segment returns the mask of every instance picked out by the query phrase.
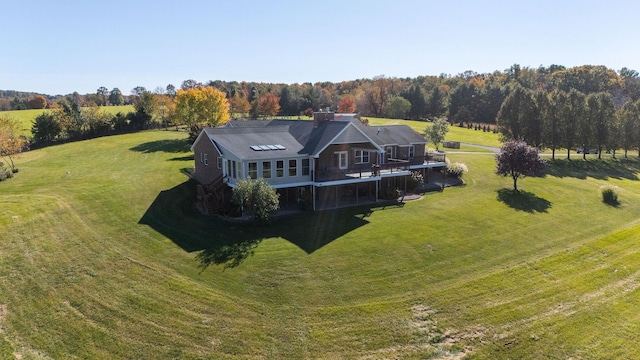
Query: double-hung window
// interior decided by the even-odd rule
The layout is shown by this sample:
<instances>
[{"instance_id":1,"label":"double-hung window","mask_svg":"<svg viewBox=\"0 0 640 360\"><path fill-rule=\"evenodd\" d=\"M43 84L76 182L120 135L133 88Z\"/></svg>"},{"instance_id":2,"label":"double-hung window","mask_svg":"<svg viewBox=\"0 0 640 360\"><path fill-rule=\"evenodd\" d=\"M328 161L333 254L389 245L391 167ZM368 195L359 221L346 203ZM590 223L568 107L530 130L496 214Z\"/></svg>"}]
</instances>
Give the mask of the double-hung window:
<instances>
[{"instance_id":1,"label":"double-hung window","mask_svg":"<svg viewBox=\"0 0 640 360\"><path fill-rule=\"evenodd\" d=\"M334 152L336 166L341 170L349 168L348 167L348 153L349 152L345 151Z\"/></svg>"},{"instance_id":2,"label":"double-hung window","mask_svg":"<svg viewBox=\"0 0 640 360\"><path fill-rule=\"evenodd\" d=\"M408 148L408 159L412 159L415 155L415 147L414 145L410 145Z\"/></svg>"},{"instance_id":3,"label":"double-hung window","mask_svg":"<svg viewBox=\"0 0 640 360\"><path fill-rule=\"evenodd\" d=\"M355 150L355 155L354 153L355 159L355 163L359 164L368 163L370 162L370 155L369 151L363 150Z\"/></svg>"},{"instance_id":4,"label":"double-hung window","mask_svg":"<svg viewBox=\"0 0 640 360\"><path fill-rule=\"evenodd\" d=\"M263 161L262 166L262 177L266 179L271 178L271 161Z\"/></svg>"},{"instance_id":5,"label":"double-hung window","mask_svg":"<svg viewBox=\"0 0 640 360\"><path fill-rule=\"evenodd\" d=\"M276 177L283 177L284 175L284 160L277 160L276 163Z\"/></svg>"},{"instance_id":6,"label":"double-hung window","mask_svg":"<svg viewBox=\"0 0 640 360\"><path fill-rule=\"evenodd\" d=\"M297 159L289 159L288 162L288 176L293 177L297 176Z\"/></svg>"},{"instance_id":7,"label":"double-hung window","mask_svg":"<svg viewBox=\"0 0 640 360\"><path fill-rule=\"evenodd\" d=\"M302 159L302 167L301 172L302 170L302 176L306 176L310 175L310 163L309 159Z\"/></svg>"},{"instance_id":8,"label":"double-hung window","mask_svg":"<svg viewBox=\"0 0 640 360\"><path fill-rule=\"evenodd\" d=\"M253 180L257 179L257 162L249 162L248 165L248 174L247 172L248 178L255 179Z\"/></svg>"}]
</instances>

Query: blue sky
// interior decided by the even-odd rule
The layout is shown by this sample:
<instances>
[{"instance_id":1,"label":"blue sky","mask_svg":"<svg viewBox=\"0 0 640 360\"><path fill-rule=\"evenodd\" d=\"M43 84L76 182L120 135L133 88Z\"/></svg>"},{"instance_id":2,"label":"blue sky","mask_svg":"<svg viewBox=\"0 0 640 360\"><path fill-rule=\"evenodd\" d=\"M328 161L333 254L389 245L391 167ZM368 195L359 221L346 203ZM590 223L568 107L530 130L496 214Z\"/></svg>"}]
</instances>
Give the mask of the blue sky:
<instances>
[{"instance_id":1,"label":"blue sky","mask_svg":"<svg viewBox=\"0 0 640 360\"><path fill-rule=\"evenodd\" d=\"M567 66L602 65L617 70L623 67L640 70L640 1L562 1L454 1L406 0L244 1L166 0L56 1L6 1L0 14L4 33L0 55L0 89L38 92L47 94L94 93L98 87L119 88L127 95L137 85L151 90L172 83L178 88L185 79L293 83L350 80L377 76L414 77L421 75L457 74L469 69L480 73L506 69L514 63L534 67L556 64Z\"/></svg>"}]
</instances>

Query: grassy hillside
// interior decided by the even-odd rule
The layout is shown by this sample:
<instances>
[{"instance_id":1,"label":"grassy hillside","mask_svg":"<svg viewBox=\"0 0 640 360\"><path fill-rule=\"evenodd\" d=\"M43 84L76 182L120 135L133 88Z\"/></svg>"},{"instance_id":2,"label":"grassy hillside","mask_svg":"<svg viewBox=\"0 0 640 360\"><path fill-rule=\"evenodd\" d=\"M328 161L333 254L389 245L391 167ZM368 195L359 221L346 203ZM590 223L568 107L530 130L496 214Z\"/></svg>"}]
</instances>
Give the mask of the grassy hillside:
<instances>
[{"instance_id":1,"label":"grassy hillside","mask_svg":"<svg viewBox=\"0 0 640 360\"><path fill-rule=\"evenodd\" d=\"M52 110L49 109L32 109L28 110L23 110L1 111L0 116L8 116L16 119L20 121L22 125L22 130L21 134L29 136L31 135L31 128L36 117L44 112L48 112ZM119 112L126 113L133 111L133 106L128 105L124 106L104 106L100 109L114 115Z\"/></svg>"},{"instance_id":2,"label":"grassy hillside","mask_svg":"<svg viewBox=\"0 0 640 360\"><path fill-rule=\"evenodd\" d=\"M502 145L499 139L499 135L489 132L478 131L471 129L461 128L457 126L449 126L449 131L444 140L456 141L494 147L499 147ZM379 118L372 118L366 117L369 121L369 126L383 125L400 124L407 125L419 133L424 134L425 128L431 125L431 123L422 121ZM430 142L429 146L434 147Z\"/></svg>"},{"instance_id":3,"label":"grassy hillside","mask_svg":"<svg viewBox=\"0 0 640 360\"><path fill-rule=\"evenodd\" d=\"M469 354L477 358L636 358L640 356L640 316L637 311L640 301L640 225L636 219L640 209L640 161L558 161L544 179L524 179L519 183L524 195L514 197L509 190L510 180L493 175L494 159L489 154L451 155L452 160L468 164L467 185L435 193L401 206L359 207L282 219L266 229L200 216L194 209L195 189L181 170L193 166L183 133L156 131L95 139L28 152L18 160L19 174L0 186L0 358L90 358L94 359L245 358L449 358ZM619 186L621 204L615 208L602 203L597 189L602 183Z\"/></svg>"}]
</instances>

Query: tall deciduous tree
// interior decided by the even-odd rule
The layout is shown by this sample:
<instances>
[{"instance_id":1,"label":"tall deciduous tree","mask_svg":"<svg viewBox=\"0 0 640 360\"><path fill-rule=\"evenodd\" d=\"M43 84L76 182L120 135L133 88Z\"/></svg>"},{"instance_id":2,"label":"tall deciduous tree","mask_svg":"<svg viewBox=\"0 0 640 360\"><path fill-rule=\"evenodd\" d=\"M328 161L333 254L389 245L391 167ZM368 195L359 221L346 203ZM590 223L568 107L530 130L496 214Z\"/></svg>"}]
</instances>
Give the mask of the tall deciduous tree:
<instances>
[{"instance_id":1,"label":"tall deciduous tree","mask_svg":"<svg viewBox=\"0 0 640 360\"><path fill-rule=\"evenodd\" d=\"M428 99L427 104L426 112L428 117L439 117L445 114L447 110L446 105L446 95L437 85L429 95Z\"/></svg>"},{"instance_id":2,"label":"tall deciduous tree","mask_svg":"<svg viewBox=\"0 0 640 360\"><path fill-rule=\"evenodd\" d=\"M109 91L106 87L102 86L98 88L96 93L99 101L97 105L99 106L103 106L107 105L107 100L109 95Z\"/></svg>"},{"instance_id":3,"label":"tall deciduous tree","mask_svg":"<svg viewBox=\"0 0 640 360\"><path fill-rule=\"evenodd\" d=\"M194 142L203 126L208 126L212 127L221 125L225 123L229 120L229 104L224 93L212 87L211 86L196 88L190 88L186 90L178 90L175 100L175 107L171 117L176 124L184 124L190 126L190 142Z\"/></svg>"},{"instance_id":4,"label":"tall deciduous tree","mask_svg":"<svg viewBox=\"0 0 640 360\"><path fill-rule=\"evenodd\" d=\"M620 125L619 124L621 138L620 142L624 150L624 157L627 158L628 151L634 147L638 148L639 157L640 155L640 100L637 101L625 103L618 113Z\"/></svg>"},{"instance_id":5,"label":"tall deciduous tree","mask_svg":"<svg viewBox=\"0 0 640 360\"><path fill-rule=\"evenodd\" d=\"M393 118L404 119L407 115L411 109L411 104L408 100L403 97L399 96L390 96L388 99L385 107L387 116Z\"/></svg>"},{"instance_id":6,"label":"tall deciduous tree","mask_svg":"<svg viewBox=\"0 0 640 360\"><path fill-rule=\"evenodd\" d=\"M602 149L607 145L610 136L609 131L609 123L615 122L615 109L613 100L610 94L606 93L595 93L597 94L592 94L587 97L588 119L592 127L594 145L597 145L598 149L598 157L601 158Z\"/></svg>"},{"instance_id":7,"label":"tall deciduous tree","mask_svg":"<svg viewBox=\"0 0 640 360\"><path fill-rule=\"evenodd\" d=\"M174 85L170 84L169 83L166 87L165 91L167 96L169 96L173 98L175 97L177 93L176 94L176 89Z\"/></svg>"},{"instance_id":8,"label":"tall deciduous tree","mask_svg":"<svg viewBox=\"0 0 640 360\"><path fill-rule=\"evenodd\" d=\"M585 98L584 94L574 89L572 89L563 100L567 102L557 104L559 105L558 111L560 122L559 131L560 129L561 142L567 151L567 159L570 159L570 153L572 149L576 144L581 119L584 117L585 107Z\"/></svg>"},{"instance_id":9,"label":"tall deciduous tree","mask_svg":"<svg viewBox=\"0 0 640 360\"><path fill-rule=\"evenodd\" d=\"M124 97L120 90L117 88L113 88L110 93L109 96L109 102L113 105L117 106L125 104L124 103Z\"/></svg>"},{"instance_id":10,"label":"tall deciduous tree","mask_svg":"<svg viewBox=\"0 0 640 360\"><path fill-rule=\"evenodd\" d=\"M251 108L251 105L245 96L242 96L241 92L237 91L233 96L229 98L230 110L231 114L248 114Z\"/></svg>"},{"instance_id":11,"label":"tall deciduous tree","mask_svg":"<svg viewBox=\"0 0 640 360\"><path fill-rule=\"evenodd\" d=\"M530 126L530 123L533 122L536 115L536 106L530 91L520 86L516 86L514 90L506 98L501 107L496 119L499 130L504 140L515 140L524 139L528 141L536 140L539 143L541 129L537 126Z\"/></svg>"},{"instance_id":12,"label":"tall deciduous tree","mask_svg":"<svg viewBox=\"0 0 640 360\"><path fill-rule=\"evenodd\" d=\"M517 180L526 176L541 176L547 163L540 157L536 148L527 145L524 141L519 140L507 141L501 148L500 151L496 156L496 168L495 173L504 176L510 176L513 180L513 189L514 193L518 193Z\"/></svg>"},{"instance_id":13,"label":"tall deciduous tree","mask_svg":"<svg viewBox=\"0 0 640 360\"><path fill-rule=\"evenodd\" d=\"M542 141L544 145L552 150L552 160L555 160L555 152L558 147L561 146L561 140L560 127L561 123L560 114L561 114L560 110L568 101L566 92L557 90L547 95L549 97L546 114L543 119L543 124Z\"/></svg>"}]
</instances>

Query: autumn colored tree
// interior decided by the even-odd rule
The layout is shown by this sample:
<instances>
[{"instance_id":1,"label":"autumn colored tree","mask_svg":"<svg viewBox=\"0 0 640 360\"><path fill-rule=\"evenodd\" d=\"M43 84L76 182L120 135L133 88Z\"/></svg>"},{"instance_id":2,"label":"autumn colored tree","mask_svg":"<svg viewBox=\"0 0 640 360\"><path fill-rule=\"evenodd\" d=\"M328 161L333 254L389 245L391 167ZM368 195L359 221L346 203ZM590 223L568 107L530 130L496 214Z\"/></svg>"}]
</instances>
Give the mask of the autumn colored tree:
<instances>
[{"instance_id":1,"label":"autumn colored tree","mask_svg":"<svg viewBox=\"0 0 640 360\"><path fill-rule=\"evenodd\" d=\"M506 142L501 148L499 153L495 156L497 165L495 173L504 176L510 176L513 180L513 189L514 193L518 193L517 182L518 179L525 176L540 176L545 168L546 164L545 160L540 157L536 148L527 145L524 141L518 140Z\"/></svg>"},{"instance_id":2,"label":"autumn colored tree","mask_svg":"<svg viewBox=\"0 0 640 360\"><path fill-rule=\"evenodd\" d=\"M314 113L313 109L309 107L310 108L305 109L303 113L305 116L309 117L313 117L313 113Z\"/></svg>"},{"instance_id":3,"label":"autumn colored tree","mask_svg":"<svg viewBox=\"0 0 640 360\"><path fill-rule=\"evenodd\" d=\"M251 109L251 105L246 97L242 96L240 92L236 92L233 96L228 99L230 104L230 110L232 114L244 114L248 113Z\"/></svg>"},{"instance_id":4,"label":"autumn colored tree","mask_svg":"<svg viewBox=\"0 0 640 360\"><path fill-rule=\"evenodd\" d=\"M229 119L229 112L230 106L225 94L221 91L212 87L208 86L206 87L190 88L186 90L178 89L175 99L175 107L171 115L171 119L177 124L189 125L190 130L189 142L193 143L203 127L215 127L226 123Z\"/></svg>"},{"instance_id":5,"label":"autumn colored tree","mask_svg":"<svg viewBox=\"0 0 640 360\"><path fill-rule=\"evenodd\" d=\"M338 104L338 112L341 113L355 113L355 105L354 101L352 97L347 96L347 97L342 98Z\"/></svg>"},{"instance_id":6,"label":"autumn colored tree","mask_svg":"<svg viewBox=\"0 0 640 360\"><path fill-rule=\"evenodd\" d=\"M165 94L166 95L155 95L156 100L157 104L155 111L154 117L158 119L164 126L168 126L171 119L170 115L174 112L175 106L174 98L170 96Z\"/></svg>"},{"instance_id":7,"label":"autumn colored tree","mask_svg":"<svg viewBox=\"0 0 640 360\"><path fill-rule=\"evenodd\" d=\"M278 97L272 93L268 93L258 99L257 107L257 111L258 115L275 116L280 110L279 97Z\"/></svg>"},{"instance_id":8,"label":"autumn colored tree","mask_svg":"<svg viewBox=\"0 0 640 360\"><path fill-rule=\"evenodd\" d=\"M47 106L47 101L45 97L41 95L36 95L35 97L30 100L29 101L29 107L32 109L43 109Z\"/></svg>"},{"instance_id":9,"label":"autumn colored tree","mask_svg":"<svg viewBox=\"0 0 640 360\"><path fill-rule=\"evenodd\" d=\"M0 156L9 166L12 172L17 172L14 161L15 157L20 153L27 149L28 149L28 142L25 137L18 136L19 126L19 122L13 118L7 117L0 117Z\"/></svg>"}]
</instances>

